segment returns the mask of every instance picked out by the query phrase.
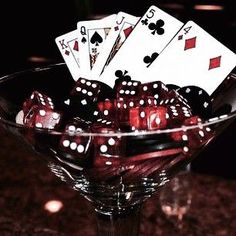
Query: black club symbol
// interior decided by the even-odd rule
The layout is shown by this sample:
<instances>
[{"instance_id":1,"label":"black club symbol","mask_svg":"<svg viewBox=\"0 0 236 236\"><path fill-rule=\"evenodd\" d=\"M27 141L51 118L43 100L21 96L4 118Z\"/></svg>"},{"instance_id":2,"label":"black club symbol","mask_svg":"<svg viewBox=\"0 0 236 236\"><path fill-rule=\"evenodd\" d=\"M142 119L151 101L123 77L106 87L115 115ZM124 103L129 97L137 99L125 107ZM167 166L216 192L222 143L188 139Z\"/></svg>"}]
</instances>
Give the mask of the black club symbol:
<instances>
[{"instance_id":1,"label":"black club symbol","mask_svg":"<svg viewBox=\"0 0 236 236\"><path fill-rule=\"evenodd\" d=\"M145 19L141 21L143 25L147 25L148 23L148 19Z\"/></svg>"},{"instance_id":2,"label":"black club symbol","mask_svg":"<svg viewBox=\"0 0 236 236\"><path fill-rule=\"evenodd\" d=\"M127 81L131 80L131 78L128 74L127 76L128 71L124 70L126 71L117 70L115 73L115 77L116 75L117 79L122 80L126 80Z\"/></svg>"},{"instance_id":3,"label":"black club symbol","mask_svg":"<svg viewBox=\"0 0 236 236\"><path fill-rule=\"evenodd\" d=\"M150 56L145 56L143 60L145 64L146 62L147 66L148 68L158 56L159 54L156 52L155 52Z\"/></svg>"},{"instance_id":4,"label":"black club symbol","mask_svg":"<svg viewBox=\"0 0 236 236\"><path fill-rule=\"evenodd\" d=\"M160 35L164 34L165 30L163 28L164 24L165 24L163 20L159 19L161 20L157 20L156 23L150 23L148 27L152 32L152 33L154 36L156 32L159 36Z\"/></svg>"}]
</instances>

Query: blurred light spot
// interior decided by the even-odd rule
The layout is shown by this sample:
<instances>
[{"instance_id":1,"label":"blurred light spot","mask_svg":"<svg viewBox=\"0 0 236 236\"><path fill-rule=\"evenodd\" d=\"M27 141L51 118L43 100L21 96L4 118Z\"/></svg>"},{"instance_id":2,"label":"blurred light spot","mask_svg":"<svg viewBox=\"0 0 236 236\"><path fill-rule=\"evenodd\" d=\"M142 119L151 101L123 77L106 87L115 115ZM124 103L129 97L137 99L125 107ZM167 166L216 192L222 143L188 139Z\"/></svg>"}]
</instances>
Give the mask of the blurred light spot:
<instances>
[{"instance_id":1,"label":"blurred light spot","mask_svg":"<svg viewBox=\"0 0 236 236\"><path fill-rule=\"evenodd\" d=\"M132 194L132 192L128 192L124 195L126 195L126 199L129 200L131 198Z\"/></svg>"},{"instance_id":2,"label":"blurred light spot","mask_svg":"<svg viewBox=\"0 0 236 236\"><path fill-rule=\"evenodd\" d=\"M180 9L178 10L184 9L184 5L176 3L166 3L162 4L158 4L162 6L161 7L172 9Z\"/></svg>"},{"instance_id":3,"label":"blurred light spot","mask_svg":"<svg viewBox=\"0 0 236 236\"><path fill-rule=\"evenodd\" d=\"M102 19L109 16L110 15L104 14L95 14L97 15L93 14L95 15L90 15L88 18L92 20L97 20Z\"/></svg>"},{"instance_id":4,"label":"blurred light spot","mask_svg":"<svg viewBox=\"0 0 236 236\"><path fill-rule=\"evenodd\" d=\"M51 200L47 202L46 202L44 206L44 209L49 212L51 213L55 213L59 212L62 208L63 207L63 203L61 201L57 200Z\"/></svg>"},{"instance_id":5,"label":"blurred light spot","mask_svg":"<svg viewBox=\"0 0 236 236\"><path fill-rule=\"evenodd\" d=\"M200 5L195 5L194 8L196 10L206 10L211 11L209 10L215 11L219 11L224 9L224 6L220 5L202 5L198 4Z\"/></svg>"},{"instance_id":6,"label":"blurred light spot","mask_svg":"<svg viewBox=\"0 0 236 236\"><path fill-rule=\"evenodd\" d=\"M30 62L39 63L50 62L51 60L47 58L39 56L32 56L28 58L29 63Z\"/></svg>"}]
</instances>

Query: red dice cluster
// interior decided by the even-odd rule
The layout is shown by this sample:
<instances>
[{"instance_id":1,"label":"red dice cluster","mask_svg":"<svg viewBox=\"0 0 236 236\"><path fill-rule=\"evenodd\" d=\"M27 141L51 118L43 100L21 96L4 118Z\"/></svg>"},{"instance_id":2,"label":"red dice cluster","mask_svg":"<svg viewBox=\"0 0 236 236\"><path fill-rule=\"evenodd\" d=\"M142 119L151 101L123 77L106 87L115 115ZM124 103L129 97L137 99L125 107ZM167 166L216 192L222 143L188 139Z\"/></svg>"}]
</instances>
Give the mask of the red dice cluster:
<instances>
[{"instance_id":1,"label":"red dice cluster","mask_svg":"<svg viewBox=\"0 0 236 236\"><path fill-rule=\"evenodd\" d=\"M64 131L58 144L58 149L64 158L77 161L83 166L88 158L93 167L115 166L120 165L121 162L125 163L124 168L127 172L127 160L141 160L152 159L157 156L165 156L170 157L177 153L187 153L201 145L203 145L213 137L213 132L209 127L201 126L202 122L202 117L198 115L207 113L210 117L210 98L201 88L195 87L184 87L182 88L166 85L160 81L145 83L125 78L117 80L113 89L100 81L88 80L80 77L71 90L70 94L55 105L53 99L38 91L33 91L23 103L23 122L26 126ZM125 132L152 131L175 128L183 126L198 125L197 129L189 129L153 136L129 136L125 137L116 133ZM107 135L79 135L88 133L109 134ZM197 102L199 106L192 106Z\"/></svg>"}]
</instances>

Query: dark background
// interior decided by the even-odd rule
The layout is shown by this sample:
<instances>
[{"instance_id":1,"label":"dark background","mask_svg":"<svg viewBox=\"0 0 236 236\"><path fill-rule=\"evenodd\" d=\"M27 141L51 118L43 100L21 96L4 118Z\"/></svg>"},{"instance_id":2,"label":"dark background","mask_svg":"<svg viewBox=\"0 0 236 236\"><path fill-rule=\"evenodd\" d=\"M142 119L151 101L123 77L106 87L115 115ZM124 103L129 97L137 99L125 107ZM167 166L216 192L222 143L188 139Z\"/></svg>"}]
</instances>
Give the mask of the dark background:
<instances>
[{"instance_id":1,"label":"dark background","mask_svg":"<svg viewBox=\"0 0 236 236\"><path fill-rule=\"evenodd\" d=\"M32 63L32 57L40 57L36 63L40 63L44 58L46 62L62 61L62 59L54 41L55 37L75 29L78 20L90 19L109 14L116 13L121 10L134 15L141 16L151 4L161 7L161 8L184 22L191 19L195 21L224 44L234 51L236 46L235 42L236 36L235 31L236 27L235 0L214 0L215 2L208 0L164 0L154 1L148 0L144 1L140 0L129 0L123 1L101 0L97 1L93 0L68 0L54 1L56 0L24 1L6 1L0 9L0 29L1 61L0 72L1 74L30 66L34 66L35 58ZM202 3L207 4L219 4L224 7L224 11L200 11L194 10L194 5Z\"/></svg>"},{"instance_id":2,"label":"dark background","mask_svg":"<svg viewBox=\"0 0 236 236\"><path fill-rule=\"evenodd\" d=\"M145 13L148 7L153 4L161 8L184 22L188 20L193 20L224 44L236 53L236 9L234 0L216 0L212 1L190 0L171 0L151 1L131 0L121 1L101 0L97 1L73 0L65 0L58 1L50 0L42 0L40 1L6 1L0 9L0 43L1 47L0 56L0 75L4 75L17 70L63 61L60 53L55 44L55 38L76 28L77 21L81 20L90 19L122 11L135 15L140 16ZM236 178L235 152L234 147L236 143L236 124L234 124L222 135L193 162L192 169L196 171L210 173L224 176L230 178ZM224 8L222 11L205 11L195 10L194 5L202 3L220 5Z\"/></svg>"}]
</instances>

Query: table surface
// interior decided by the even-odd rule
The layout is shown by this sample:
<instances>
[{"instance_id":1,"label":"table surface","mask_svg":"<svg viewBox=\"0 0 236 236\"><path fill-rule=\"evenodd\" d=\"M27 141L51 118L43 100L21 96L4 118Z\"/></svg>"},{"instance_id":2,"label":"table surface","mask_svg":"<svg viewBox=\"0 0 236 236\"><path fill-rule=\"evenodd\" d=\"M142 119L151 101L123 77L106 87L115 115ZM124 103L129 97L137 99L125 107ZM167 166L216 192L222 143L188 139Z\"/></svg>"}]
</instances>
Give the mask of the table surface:
<instances>
[{"instance_id":1,"label":"table surface","mask_svg":"<svg viewBox=\"0 0 236 236\"><path fill-rule=\"evenodd\" d=\"M96 227L95 216L93 210L87 201L77 192L73 190L51 173L46 164L30 151L26 149L20 144L12 140L8 134L2 133L0 140L0 236L11 235L61 235L68 235L72 236L83 235L91 236L96 234ZM190 191L192 198L190 208L185 217L184 217L182 230L180 230L170 221L166 217L161 211L158 196L157 194L145 202L141 214L140 236L147 236L164 235L213 236L236 235L236 180L226 179L218 176L196 173L192 172L190 176ZM56 213L50 213L44 209L45 203L51 200L60 200L63 204L62 209Z\"/></svg>"}]
</instances>

